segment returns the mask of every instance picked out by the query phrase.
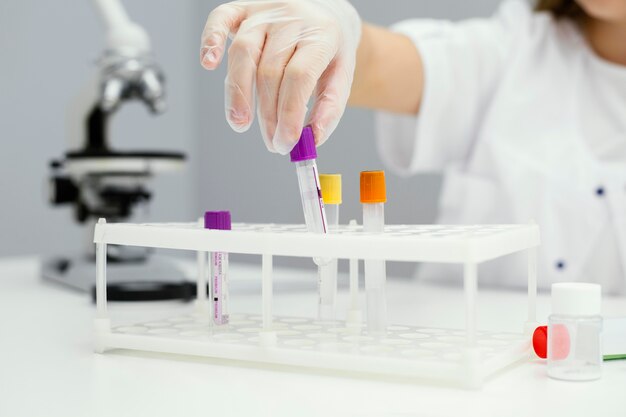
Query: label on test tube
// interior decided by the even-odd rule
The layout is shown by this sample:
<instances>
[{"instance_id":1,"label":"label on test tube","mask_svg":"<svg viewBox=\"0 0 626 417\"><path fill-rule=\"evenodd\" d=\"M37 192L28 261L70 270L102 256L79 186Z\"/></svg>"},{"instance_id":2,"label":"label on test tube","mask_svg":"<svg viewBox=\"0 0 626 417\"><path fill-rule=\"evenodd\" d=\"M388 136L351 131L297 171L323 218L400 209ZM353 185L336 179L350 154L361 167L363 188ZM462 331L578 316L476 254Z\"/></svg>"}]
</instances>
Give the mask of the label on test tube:
<instances>
[{"instance_id":1,"label":"label on test tube","mask_svg":"<svg viewBox=\"0 0 626 417\"><path fill-rule=\"evenodd\" d=\"M211 282L213 298L213 317L214 323L218 325L227 324L229 320L228 305L228 253L218 252L212 252L210 256ZM215 230L231 230L231 219L230 212L226 211L218 211L214 212L205 212L205 228Z\"/></svg>"},{"instance_id":2,"label":"label on test tube","mask_svg":"<svg viewBox=\"0 0 626 417\"><path fill-rule=\"evenodd\" d=\"M219 325L228 323L229 316L228 313L228 284L227 280L228 266L228 253L216 252L211 253L211 265L214 301L213 310L213 318L215 323Z\"/></svg>"},{"instance_id":3,"label":"label on test tube","mask_svg":"<svg viewBox=\"0 0 626 417\"><path fill-rule=\"evenodd\" d=\"M311 200L316 200L317 204L312 206L314 207L317 206L318 215L313 217L319 217L321 220L321 227L322 233L328 233L328 227L327 220L325 212L325 206L324 204L319 181L319 175L316 164L314 162L310 168L312 170L312 174L316 189L315 188L314 194L311 195Z\"/></svg>"}]
</instances>

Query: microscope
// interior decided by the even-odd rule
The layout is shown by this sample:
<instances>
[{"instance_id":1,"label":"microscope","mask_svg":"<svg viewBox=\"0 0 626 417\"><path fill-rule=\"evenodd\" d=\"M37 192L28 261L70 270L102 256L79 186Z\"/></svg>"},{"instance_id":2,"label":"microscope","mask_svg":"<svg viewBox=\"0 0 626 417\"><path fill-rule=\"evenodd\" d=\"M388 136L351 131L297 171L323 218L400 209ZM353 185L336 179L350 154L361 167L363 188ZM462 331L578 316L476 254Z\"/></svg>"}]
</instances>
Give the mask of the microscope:
<instances>
[{"instance_id":1,"label":"microscope","mask_svg":"<svg viewBox=\"0 0 626 417\"><path fill-rule=\"evenodd\" d=\"M94 0L107 29L107 47L99 60L97 74L85 87L70 107L67 120L69 147L63 158L51 162L49 197L52 205L72 205L74 218L85 231L85 246L78 256L60 257L46 261L42 270L44 278L85 291L93 291L95 280L95 253L92 241L95 222L102 216L112 222L128 221L138 206L147 206L152 196L147 184L154 174L182 170L186 156L178 152L138 151L123 151L112 148L107 130L111 119L128 101L138 100L144 103L150 112L157 115L165 110L164 76L152 55L148 36L142 28L130 20L119 0ZM185 274L182 267L171 259L160 257L141 248L109 245L107 255L111 285L109 299L141 300L145 299L186 298L189 287L182 285Z\"/></svg>"}]
</instances>

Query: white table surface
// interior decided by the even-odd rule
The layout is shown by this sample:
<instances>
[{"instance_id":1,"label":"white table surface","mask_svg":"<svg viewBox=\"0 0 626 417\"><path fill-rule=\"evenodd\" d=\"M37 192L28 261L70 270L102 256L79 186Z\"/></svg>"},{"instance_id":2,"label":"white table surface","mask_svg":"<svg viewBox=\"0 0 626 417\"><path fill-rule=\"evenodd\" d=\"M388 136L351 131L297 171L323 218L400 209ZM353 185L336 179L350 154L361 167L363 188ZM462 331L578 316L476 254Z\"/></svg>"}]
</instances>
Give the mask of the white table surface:
<instances>
[{"instance_id":1,"label":"white table surface","mask_svg":"<svg viewBox=\"0 0 626 417\"><path fill-rule=\"evenodd\" d=\"M220 362L213 360L115 350L102 355L92 353L91 336L94 307L88 296L40 281L37 259L7 259L0 262L0 416L169 416L403 416L626 416L626 360L606 363L603 379L598 381L579 383L556 381L546 377L545 363L537 360L515 366L490 381L479 391L385 380L372 380L329 373L315 373ZM397 323L463 327L462 290L390 279L388 287L390 321ZM488 290L479 292L478 324L480 328L488 330L517 331L525 318L525 295L521 293ZM316 309L315 292L287 290L283 280L306 281L312 289L316 278L313 270L296 275L286 269L277 273L275 314L313 316ZM190 306L177 303L108 304L114 320L156 318L185 310ZM253 291L241 291L243 283L234 283L231 306L234 312L260 312L260 296ZM626 315L626 299L604 298L604 315ZM233 279L252 282L258 269L233 265ZM548 296L539 296L539 320L545 320L549 304ZM340 311L344 311L347 300L346 290L340 293Z\"/></svg>"}]
</instances>

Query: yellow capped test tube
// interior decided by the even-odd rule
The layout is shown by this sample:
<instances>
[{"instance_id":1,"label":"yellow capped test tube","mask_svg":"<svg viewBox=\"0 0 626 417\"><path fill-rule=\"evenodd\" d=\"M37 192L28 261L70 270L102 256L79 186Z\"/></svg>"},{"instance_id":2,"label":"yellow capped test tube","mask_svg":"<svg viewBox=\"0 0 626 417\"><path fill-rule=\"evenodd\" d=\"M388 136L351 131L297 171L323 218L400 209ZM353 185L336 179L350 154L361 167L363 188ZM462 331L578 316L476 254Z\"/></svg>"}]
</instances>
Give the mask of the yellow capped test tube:
<instances>
[{"instance_id":1,"label":"yellow capped test tube","mask_svg":"<svg viewBox=\"0 0 626 417\"><path fill-rule=\"evenodd\" d=\"M325 265L318 266L318 291L319 295L318 310L318 318L321 320L333 320L335 315L337 292L337 259L333 259ZM326 218L330 234L338 227L339 221L339 207L342 202L342 188L341 175L337 174L319 174L320 185L323 202L326 210Z\"/></svg>"}]
</instances>

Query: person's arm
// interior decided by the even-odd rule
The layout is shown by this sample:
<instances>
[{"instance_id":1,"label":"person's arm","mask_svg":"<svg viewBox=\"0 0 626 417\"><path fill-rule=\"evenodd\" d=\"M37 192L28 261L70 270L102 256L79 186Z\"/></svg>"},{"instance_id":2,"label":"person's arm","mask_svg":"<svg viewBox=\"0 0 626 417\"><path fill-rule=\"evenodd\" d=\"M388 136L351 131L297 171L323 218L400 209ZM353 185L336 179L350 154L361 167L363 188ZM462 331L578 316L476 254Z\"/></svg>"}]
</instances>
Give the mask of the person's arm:
<instances>
[{"instance_id":1,"label":"person's arm","mask_svg":"<svg viewBox=\"0 0 626 417\"><path fill-rule=\"evenodd\" d=\"M356 68L348 104L352 106L409 114L417 114L420 105L423 89L423 70L421 58L413 42L407 37L370 24L364 24L360 43L357 52Z\"/></svg>"}]
</instances>

